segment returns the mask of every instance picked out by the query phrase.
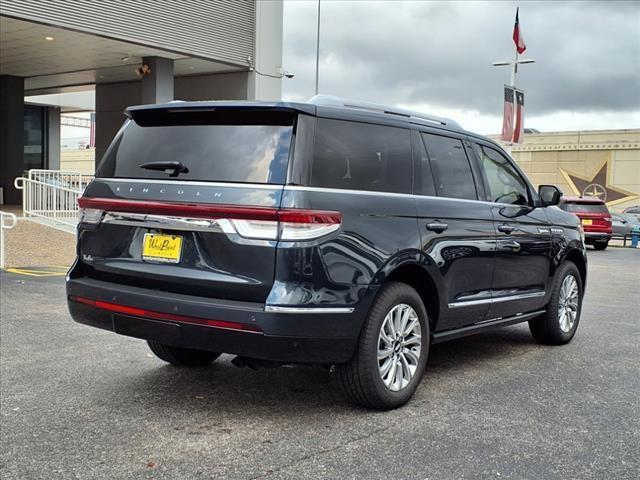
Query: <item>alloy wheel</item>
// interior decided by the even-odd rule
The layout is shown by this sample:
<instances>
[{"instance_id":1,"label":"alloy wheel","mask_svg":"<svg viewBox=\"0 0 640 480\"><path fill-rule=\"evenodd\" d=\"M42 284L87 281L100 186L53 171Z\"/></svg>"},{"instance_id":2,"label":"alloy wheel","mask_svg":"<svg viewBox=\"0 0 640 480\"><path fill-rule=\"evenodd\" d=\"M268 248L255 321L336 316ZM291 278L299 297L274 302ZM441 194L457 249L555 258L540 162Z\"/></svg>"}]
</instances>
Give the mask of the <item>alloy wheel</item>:
<instances>
[{"instance_id":1,"label":"alloy wheel","mask_svg":"<svg viewBox=\"0 0 640 480\"><path fill-rule=\"evenodd\" d=\"M560 290L558 304L558 319L560 327L563 332L568 333L573 328L578 314L579 300L579 291L577 282L573 275L569 275L564 278Z\"/></svg>"},{"instance_id":2,"label":"alloy wheel","mask_svg":"<svg viewBox=\"0 0 640 480\"><path fill-rule=\"evenodd\" d=\"M407 386L413 378L418 367L422 348L421 326L418 315L412 307L406 304L398 304L387 313L381 327L378 340L378 352L377 356L380 376L385 386L390 390L396 392L401 390Z\"/></svg>"}]
</instances>

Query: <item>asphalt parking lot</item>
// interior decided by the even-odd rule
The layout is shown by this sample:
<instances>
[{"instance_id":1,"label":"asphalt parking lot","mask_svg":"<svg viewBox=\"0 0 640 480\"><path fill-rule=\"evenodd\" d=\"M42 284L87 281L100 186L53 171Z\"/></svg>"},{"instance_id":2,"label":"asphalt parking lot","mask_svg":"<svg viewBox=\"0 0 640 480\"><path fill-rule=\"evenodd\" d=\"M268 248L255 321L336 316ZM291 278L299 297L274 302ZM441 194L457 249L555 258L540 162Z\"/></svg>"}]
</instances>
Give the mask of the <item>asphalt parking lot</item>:
<instances>
[{"instance_id":1,"label":"asphalt parking lot","mask_svg":"<svg viewBox=\"0 0 640 480\"><path fill-rule=\"evenodd\" d=\"M76 478L354 479L421 479L478 478L555 479L559 478L636 479L640 470L640 250L612 248L603 252L589 251L589 283L580 327L573 343L560 348L534 345L525 324L434 346L423 383L409 406L390 412L372 412L351 406L340 394L332 374L323 370L288 368L255 371L233 367L227 355L210 367L187 371L168 366L151 355L143 342L75 324L66 311L63 276L37 277L3 272L0 333L1 383L0 425L1 429L0 471L3 479Z\"/></svg>"}]
</instances>

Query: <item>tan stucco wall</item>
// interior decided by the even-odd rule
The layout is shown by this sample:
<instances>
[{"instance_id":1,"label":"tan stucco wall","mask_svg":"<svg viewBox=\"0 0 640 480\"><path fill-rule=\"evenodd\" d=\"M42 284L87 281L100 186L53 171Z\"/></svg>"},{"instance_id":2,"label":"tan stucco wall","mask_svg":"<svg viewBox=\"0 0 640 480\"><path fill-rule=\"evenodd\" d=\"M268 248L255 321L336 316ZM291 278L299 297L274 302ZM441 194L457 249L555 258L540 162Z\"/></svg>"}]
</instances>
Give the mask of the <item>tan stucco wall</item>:
<instances>
[{"instance_id":1,"label":"tan stucco wall","mask_svg":"<svg viewBox=\"0 0 640 480\"><path fill-rule=\"evenodd\" d=\"M628 206L640 204L640 129L629 130L584 131L525 134L523 144L505 147L511 154L535 185L547 183L557 185L566 195L578 195L582 193L571 181L571 175L580 177L586 181L592 180L600 170L605 167L608 188L623 192L626 196L607 203L612 211L620 211Z\"/></svg>"},{"instance_id":2,"label":"tan stucco wall","mask_svg":"<svg viewBox=\"0 0 640 480\"><path fill-rule=\"evenodd\" d=\"M74 150L68 149L61 150L60 161L60 170L65 171L72 171L87 174L94 174L95 166L95 149L91 148L92 149L82 149Z\"/></svg>"}]
</instances>

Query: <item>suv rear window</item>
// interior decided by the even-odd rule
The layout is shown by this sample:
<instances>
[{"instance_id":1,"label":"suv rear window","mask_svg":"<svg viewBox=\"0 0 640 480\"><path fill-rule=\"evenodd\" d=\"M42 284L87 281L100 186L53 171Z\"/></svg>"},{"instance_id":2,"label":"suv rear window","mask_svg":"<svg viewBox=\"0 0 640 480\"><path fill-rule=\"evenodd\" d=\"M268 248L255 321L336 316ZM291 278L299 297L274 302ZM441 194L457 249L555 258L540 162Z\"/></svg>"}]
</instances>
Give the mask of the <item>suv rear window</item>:
<instances>
[{"instance_id":1,"label":"suv rear window","mask_svg":"<svg viewBox=\"0 0 640 480\"><path fill-rule=\"evenodd\" d=\"M310 182L310 186L356 190L410 193L412 185L412 156L409 130L401 128L338 120L319 118L317 122Z\"/></svg>"},{"instance_id":2,"label":"suv rear window","mask_svg":"<svg viewBox=\"0 0 640 480\"><path fill-rule=\"evenodd\" d=\"M609 212L605 204L601 203L594 203L572 202L568 202L561 205L561 208L566 211L574 213L609 213Z\"/></svg>"},{"instance_id":3,"label":"suv rear window","mask_svg":"<svg viewBox=\"0 0 640 480\"><path fill-rule=\"evenodd\" d=\"M149 162L180 161L190 170L173 178L179 180L264 183L271 184L285 184L293 126L293 114L289 124L285 125L264 125L241 121L235 118L227 124L217 118L216 124L167 124L165 116L161 125L141 126L130 120L117 136L95 172L97 177L136 178L172 180L170 176L163 171L143 169L139 165Z\"/></svg>"}]
</instances>

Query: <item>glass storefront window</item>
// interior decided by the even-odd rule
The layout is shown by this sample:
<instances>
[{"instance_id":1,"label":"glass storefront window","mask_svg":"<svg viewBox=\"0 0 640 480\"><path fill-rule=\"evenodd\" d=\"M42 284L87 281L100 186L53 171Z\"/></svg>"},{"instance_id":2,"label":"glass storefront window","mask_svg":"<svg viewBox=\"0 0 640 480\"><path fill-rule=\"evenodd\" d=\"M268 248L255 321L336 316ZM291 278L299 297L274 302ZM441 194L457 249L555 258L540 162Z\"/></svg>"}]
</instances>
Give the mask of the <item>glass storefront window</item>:
<instances>
[{"instance_id":1,"label":"glass storefront window","mask_svg":"<svg viewBox=\"0 0 640 480\"><path fill-rule=\"evenodd\" d=\"M41 169L45 167L44 162L44 152L45 128L44 115L46 110L42 107L30 105L25 105L24 110L24 170L35 169Z\"/></svg>"}]
</instances>

